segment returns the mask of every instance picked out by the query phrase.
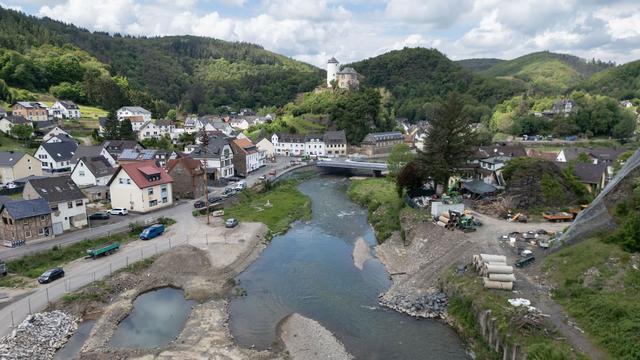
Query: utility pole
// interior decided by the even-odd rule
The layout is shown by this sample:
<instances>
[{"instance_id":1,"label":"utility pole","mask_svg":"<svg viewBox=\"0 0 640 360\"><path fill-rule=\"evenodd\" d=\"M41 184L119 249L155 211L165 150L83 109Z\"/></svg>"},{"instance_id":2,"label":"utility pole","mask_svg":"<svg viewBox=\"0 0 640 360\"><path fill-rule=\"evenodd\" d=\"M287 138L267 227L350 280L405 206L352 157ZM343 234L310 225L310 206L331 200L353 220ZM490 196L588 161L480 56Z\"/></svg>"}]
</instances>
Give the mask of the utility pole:
<instances>
[{"instance_id":1,"label":"utility pole","mask_svg":"<svg viewBox=\"0 0 640 360\"><path fill-rule=\"evenodd\" d=\"M209 199L208 182L207 169L208 161L206 156L208 152L208 148L209 140L208 135L204 127L201 130L200 138L201 144L203 151L204 165L203 169L204 183L205 203L207 215L207 225L211 224L210 223L210 208Z\"/></svg>"}]
</instances>

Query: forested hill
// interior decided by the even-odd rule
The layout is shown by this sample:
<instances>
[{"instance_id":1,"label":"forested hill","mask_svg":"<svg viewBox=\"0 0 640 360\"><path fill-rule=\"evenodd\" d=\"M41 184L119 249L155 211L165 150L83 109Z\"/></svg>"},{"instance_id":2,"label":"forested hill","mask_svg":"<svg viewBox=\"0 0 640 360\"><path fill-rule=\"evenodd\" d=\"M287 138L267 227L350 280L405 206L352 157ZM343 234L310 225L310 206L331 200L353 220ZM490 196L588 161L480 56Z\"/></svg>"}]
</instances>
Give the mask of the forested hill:
<instances>
[{"instance_id":1,"label":"forested hill","mask_svg":"<svg viewBox=\"0 0 640 360\"><path fill-rule=\"evenodd\" d=\"M406 48L402 50L393 51L365 60L351 64L363 77L364 85L378 87L384 87L392 93L396 101L396 115L414 120L422 118L429 114L436 102L442 99L451 91L455 91L465 95L465 100L473 117L478 121L484 115L490 115L492 107L498 103L524 90L523 85L511 81L491 78L476 74L454 62L435 49L415 48Z\"/></svg>"},{"instance_id":2,"label":"forested hill","mask_svg":"<svg viewBox=\"0 0 640 360\"><path fill-rule=\"evenodd\" d=\"M606 95L619 99L629 99L640 98L640 60L628 63L599 72L595 74L585 81L578 87L590 92Z\"/></svg>"},{"instance_id":3,"label":"forested hill","mask_svg":"<svg viewBox=\"0 0 640 360\"><path fill-rule=\"evenodd\" d=\"M473 58L471 59L466 59L455 61L458 64L470 70L478 72L484 71L498 64L507 61L502 59L490 58Z\"/></svg>"},{"instance_id":4,"label":"forested hill","mask_svg":"<svg viewBox=\"0 0 640 360\"><path fill-rule=\"evenodd\" d=\"M544 51L525 55L512 60L500 62L485 70L480 71L482 74L493 77L500 77L520 79L532 85L532 89L536 92L550 95L563 92L578 85L581 81L598 72L613 66L614 64L595 60L587 61L581 58L575 56Z\"/></svg>"},{"instance_id":5,"label":"forested hill","mask_svg":"<svg viewBox=\"0 0 640 360\"><path fill-rule=\"evenodd\" d=\"M265 50L259 46L246 43L234 43L214 39L191 36L181 36L146 38L115 35L89 31L46 18L41 19L14 11L0 8L0 48L14 50L22 54L47 43L61 48L71 44L80 48L107 65L112 76L118 75L126 77L130 86L171 104L181 105L185 111L204 112L214 112L217 107L225 105L256 108L261 106L282 105L295 98L296 94L310 90L323 82L324 72L317 68Z\"/></svg>"}]
</instances>

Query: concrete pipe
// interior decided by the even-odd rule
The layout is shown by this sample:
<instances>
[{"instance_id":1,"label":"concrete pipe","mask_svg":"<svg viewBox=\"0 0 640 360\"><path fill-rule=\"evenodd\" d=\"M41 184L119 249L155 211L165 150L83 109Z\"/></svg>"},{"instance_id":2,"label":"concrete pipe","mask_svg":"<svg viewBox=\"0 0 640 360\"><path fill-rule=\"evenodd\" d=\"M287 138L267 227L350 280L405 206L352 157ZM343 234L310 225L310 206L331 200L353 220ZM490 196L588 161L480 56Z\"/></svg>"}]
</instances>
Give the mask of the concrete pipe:
<instances>
[{"instance_id":1,"label":"concrete pipe","mask_svg":"<svg viewBox=\"0 0 640 360\"><path fill-rule=\"evenodd\" d=\"M483 262L501 262L506 263L507 261L506 256L501 255L481 254L480 255L480 256Z\"/></svg>"},{"instance_id":2,"label":"concrete pipe","mask_svg":"<svg viewBox=\"0 0 640 360\"><path fill-rule=\"evenodd\" d=\"M484 288L490 289L511 290L513 289L513 282L492 281L487 278L484 278Z\"/></svg>"},{"instance_id":3,"label":"concrete pipe","mask_svg":"<svg viewBox=\"0 0 640 360\"><path fill-rule=\"evenodd\" d=\"M493 281L510 282L515 282L516 280L515 275L513 274L498 274L493 273L489 274L489 280Z\"/></svg>"},{"instance_id":4,"label":"concrete pipe","mask_svg":"<svg viewBox=\"0 0 640 360\"><path fill-rule=\"evenodd\" d=\"M487 273L492 274L512 274L513 272L513 268L512 266L500 265L485 265L484 269L485 269Z\"/></svg>"},{"instance_id":5,"label":"concrete pipe","mask_svg":"<svg viewBox=\"0 0 640 360\"><path fill-rule=\"evenodd\" d=\"M441 227L446 227L447 223L441 222L443 221L439 221L435 224Z\"/></svg>"},{"instance_id":6,"label":"concrete pipe","mask_svg":"<svg viewBox=\"0 0 640 360\"><path fill-rule=\"evenodd\" d=\"M442 216L440 216L439 219L439 221L445 223L446 225L449 221L449 218Z\"/></svg>"}]
</instances>

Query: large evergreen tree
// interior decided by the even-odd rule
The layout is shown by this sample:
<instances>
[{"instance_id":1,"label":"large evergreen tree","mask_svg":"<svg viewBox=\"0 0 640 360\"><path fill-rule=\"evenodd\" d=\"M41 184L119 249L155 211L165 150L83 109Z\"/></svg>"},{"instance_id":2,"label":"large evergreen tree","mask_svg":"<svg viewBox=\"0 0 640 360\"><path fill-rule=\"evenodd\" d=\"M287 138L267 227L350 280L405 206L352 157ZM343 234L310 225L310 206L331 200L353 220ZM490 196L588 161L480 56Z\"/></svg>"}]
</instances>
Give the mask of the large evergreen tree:
<instances>
[{"instance_id":1,"label":"large evergreen tree","mask_svg":"<svg viewBox=\"0 0 640 360\"><path fill-rule=\"evenodd\" d=\"M132 126L130 119L124 119L119 125L119 137L120 139L129 140L133 140L135 139L135 135L133 131Z\"/></svg>"},{"instance_id":2,"label":"large evergreen tree","mask_svg":"<svg viewBox=\"0 0 640 360\"><path fill-rule=\"evenodd\" d=\"M120 124L117 118L115 111L110 111L107 117L103 137L107 140L114 140L119 139L120 131Z\"/></svg>"},{"instance_id":3,"label":"large evergreen tree","mask_svg":"<svg viewBox=\"0 0 640 360\"><path fill-rule=\"evenodd\" d=\"M432 179L436 185L446 186L450 177L462 167L473 153L473 147L476 143L475 136L470 126L472 121L465 111L463 102L458 94L452 93L447 96L447 99L436 108L435 113L430 125L423 151L418 151L417 161L423 177Z\"/></svg>"}]
</instances>

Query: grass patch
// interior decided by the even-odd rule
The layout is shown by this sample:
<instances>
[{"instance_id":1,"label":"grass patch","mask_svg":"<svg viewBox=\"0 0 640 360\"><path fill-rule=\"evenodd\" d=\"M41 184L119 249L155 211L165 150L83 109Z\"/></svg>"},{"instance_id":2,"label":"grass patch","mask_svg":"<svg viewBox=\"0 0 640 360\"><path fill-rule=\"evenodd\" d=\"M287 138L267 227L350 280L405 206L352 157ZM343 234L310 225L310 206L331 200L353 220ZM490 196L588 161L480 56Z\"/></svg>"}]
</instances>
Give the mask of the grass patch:
<instances>
[{"instance_id":1,"label":"grass patch","mask_svg":"<svg viewBox=\"0 0 640 360\"><path fill-rule=\"evenodd\" d=\"M10 137L3 133L0 133L0 151L14 151L31 154L32 155L35 153L36 149L32 148L25 147L24 141L20 141L11 137Z\"/></svg>"},{"instance_id":2,"label":"grass patch","mask_svg":"<svg viewBox=\"0 0 640 360\"><path fill-rule=\"evenodd\" d=\"M403 206L403 201L398 197L395 185L393 182L383 178L371 178L360 180L352 180L347 193L350 199L363 206L367 207L369 215L368 219L375 231L377 242L382 243L395 231L400 230L400 211Z\"/></svg>"},{"instance_id":3,"label":"grass patch","mask_svg":"<svg viewBox=\"0 0 640 360\"><path fill-rule=\"evenodd\" d=\"M520 318L525 310L515 308L508 304L507 300L514 297L514 293L507 291L487 290L483 287L482 278L473 273L458 274L452 270L446 276L445 280L448 285L457 289L456 296L451 298L448 312L455 320L461 329L462 335L473 340L474 350L478 352L478 358L494 358L493 351L488 348L486 342L482 337L476 319L476 309L491 310L491 317L495 320L503 341L510 345L517 344L521 346L523 351L527 354L529 359L583 359L582 355L571 351L569 345L557 336L547 334L536 328L515 326L514 319ZM549 348L554 349L553 355L558 357L545 358L540 356Z\"/></svg>"},{"instance_id":4,"label":"grass patch","mask_svg":"<svg viewBox=\"0 0 640 360\"><path fill-rule=\"evenodd\" d=\"M225 209L225 219L231 218L235 218L241 221L258 222L264 223L272 232L277 233L286 231L293 222L300 219L309 219L311 215L310 201L308 197L300 192L297 188L298 181L291 180L279 183L263 193L259 193L251 189L243 191L239 196L241 201L237 204Z\"/></svg>"},{"instance_id":5,"label":"grass patch","mask_svg":"<svg viewBox=\"0 0 640 360\"><path fill-rule=\"evenodd\" d=\"M0 287L13 288L21 288L32 287L34 286L29 279L21 276L12 276L8 275L0 278Z\"/></svg>"},{"instance_id":6,"label":"grass patch","mask_svg":"<svg viewBox=\"0 0 640 360\"><path fill-rule=\"evenodd\" d=\"M595 341L614 358L625 359L640 359L640 275L640 271L635 268L639 265L638 253L633 255L625 252L617 245L604 243L597 238L592 238L564 249L546 259L544 266L555 286L553 296Z\"/></svg>"}]
</instances>

